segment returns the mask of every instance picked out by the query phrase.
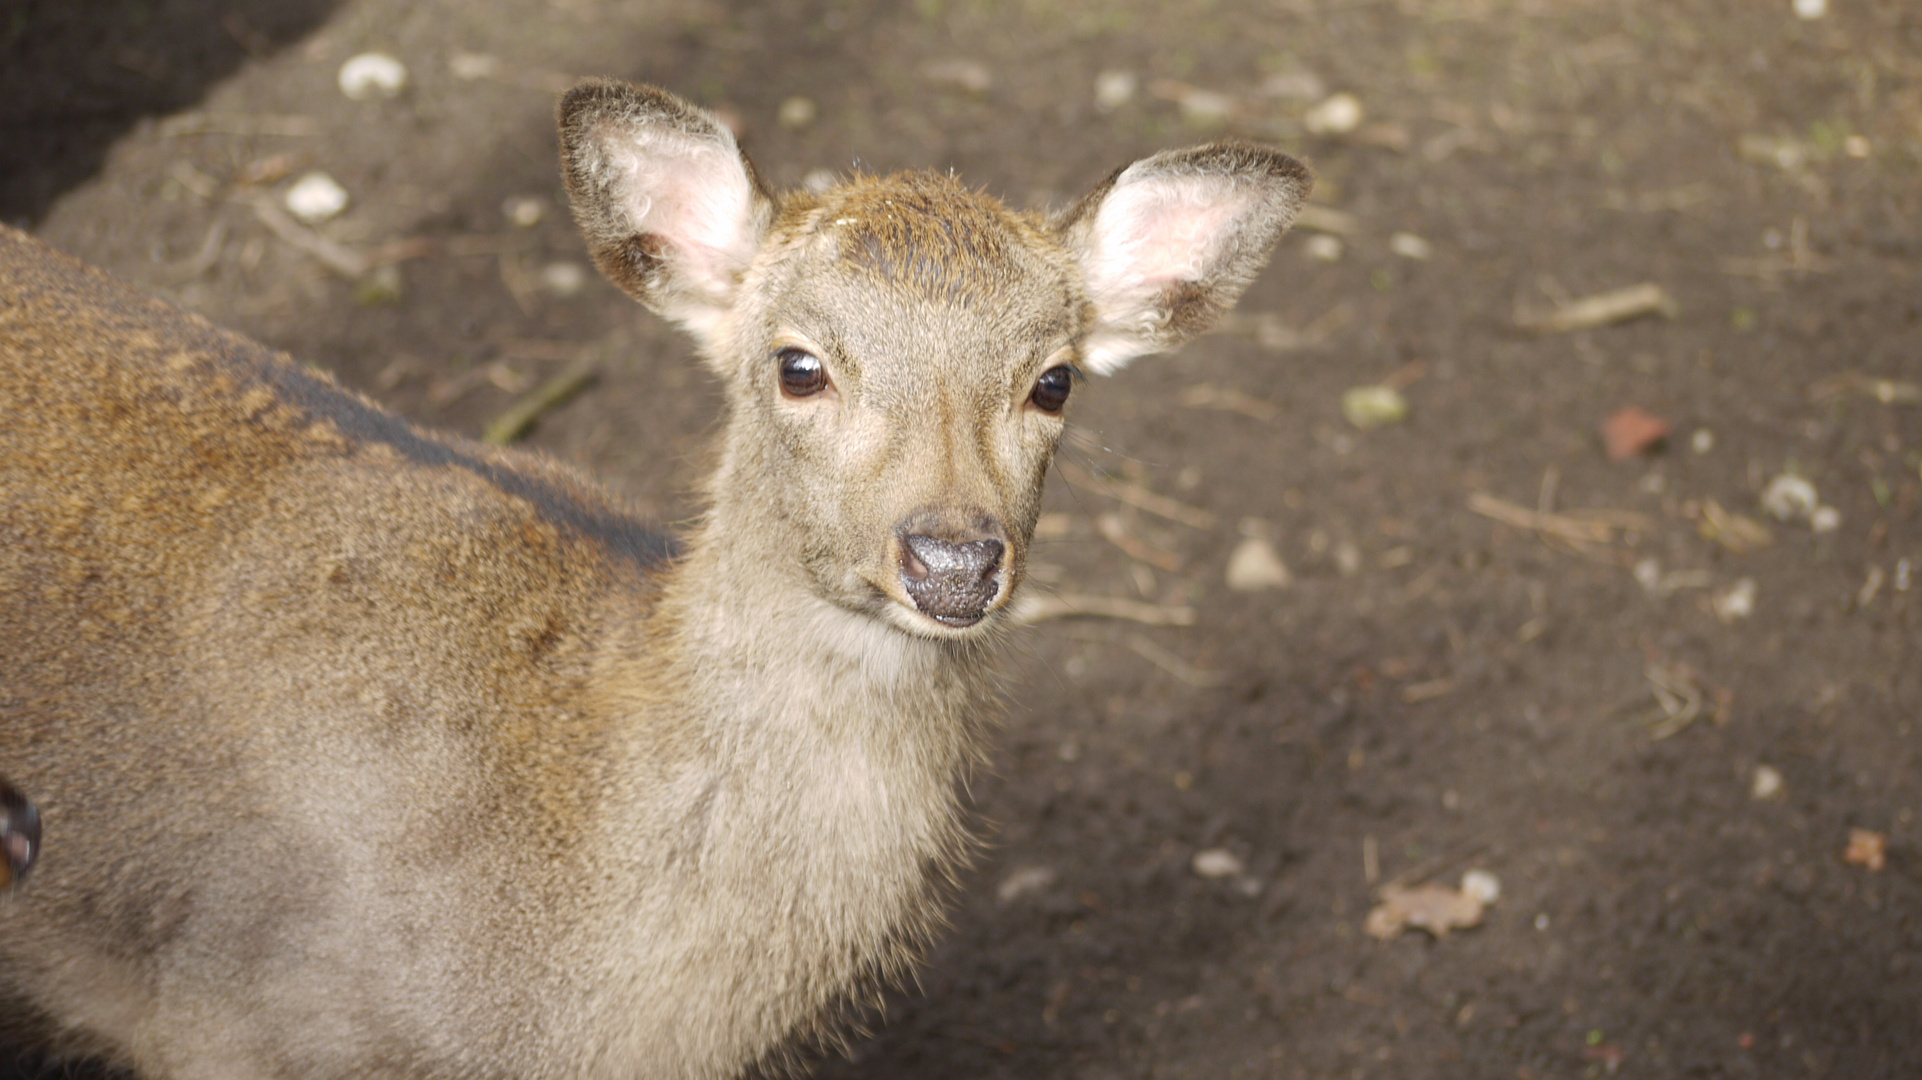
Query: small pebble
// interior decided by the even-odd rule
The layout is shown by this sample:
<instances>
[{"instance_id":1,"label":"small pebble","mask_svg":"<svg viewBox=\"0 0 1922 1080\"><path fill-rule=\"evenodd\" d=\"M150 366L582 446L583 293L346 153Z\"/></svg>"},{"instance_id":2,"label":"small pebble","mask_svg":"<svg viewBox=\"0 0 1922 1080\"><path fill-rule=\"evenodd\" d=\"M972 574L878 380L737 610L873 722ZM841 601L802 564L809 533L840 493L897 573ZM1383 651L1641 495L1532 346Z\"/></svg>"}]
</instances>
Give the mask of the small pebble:
<instances>
[{"instance_id":1,"label":"small pebble","mask_svg":"<svg viewBox=\"0 0 1922 1080\"><path fill-rule=\"evenodd\" d=\"M538 197L528 196L514 196L505 200L502 207L503 215L509 223L520 228L530 228L540 223L546 215L547 205L546 201Z\"/></svg>"},{"instance_id":2,"label":"small pebble","mask_svg":"<svg viewBox=\"0 0 1922 1080\"><path fill-rule=\"evenodd\" d=\"M1239 542L1230 556L1226 570L1226 583L1230 589L1239 592L1253 592L1289 586L1292 582L1292 575L1270 542L1260 537L1246 537Z\"/></svg>"},{"instance_id":3,"label":"small pebble","mask_svg":"<svg viewBox=\"0 0 1922 1080\"><path fill-rule=\"evenodd\" d=\"M1706 454L1713 449L1715 441L1713 433L1709 429L1703 428L1693 432L1690 441L1691 448L1695 454Z\"/></svg>"},{"instance_id":4,"label":"small pebble","mask_svg":"<svg viewBox=\"0 0 1922 1080\"><path fill-rule=\"evenodd\" d=\"M1743 577L1713 598L1712 603L1716 615L1724 624L1747 618L1753 614L1757 590L1756 582L1751 577Z\"/></svg>"},{"instance_id":5,"label":"small pebble","mask_svg":"<svg viewBox=\"0 0 1922 1080\"><path fill-rule=\"evenodd\" d=\"M1474 898L1485 905L1492 904L1499 899L1501 888L1498 878L1488 871L1477 869L1464 874L1460 890L1463 894Z\"/></svg>"},{"instance_id":6,"label":"small pebble","mask_svg":"<svg viewBox=\"0 0 1922 1080\"><path fill-rule=\"evenodd\" d=\"M1112 111L1132 100L1138 89L1139 81L1135 72L1123 70L1108 70L1098 74L1095 81L1094 94L1096 107L1104 112Z\"/></svg>"},{"instance_id":7,"label":"small pebble","mask_svg":"<svg viewBox=\"0 0 1922 1080\"><path fill-rule=\"evenodd\" d=\"M802 96L793 96L784 100L780 105L777 112L777 122L781 127L791 130L799 130L811 124L818 117L818 107L812 99Z\"/></svg>"},{"instance_id":8,"label":"small pebble","mask_svg":"<svg viewBox=\"0 0 1922 1080\"><path fill-rule=\"evenodd\" d=\"M1635 580L1651 595L1659 594L1663 576L1662 567L1655 557L1645 557L1636 563L1632 571Z\"/></svg>"},{"instance_id":9,"label":"small pebble","mask_svg":"<svg viewBox=\"0 0 1922 1080\"><path fill-rule=\"evenodd\" d=\"M1341 92L1330 96L1309 109L1304 118L1304 125L1311 134L1347 134L1359 128L1364 118L1365 112L1359 99L1351 93Z\"/></svg>"},{"instance_id":10,"label":"small pebble","mask_svg":"<svg viewBox=\"0 0 1922 1080\"><path fill-rule=\"evenodd\" d=\"M403 90L407 81L407 69L400 61L386 54L371 52L356 55L345 62L339 70L337 80L341 92L350 99L394 98Z\"/></svg>"},{"instance_id":11,"label":"small pebble","mask_svg":"<svg viewBox=\"0 0 1922 1080\"><path fill-rule=\"evenodd\" d=\"M348 193L338 182L324 172L312 171L299 178L285 193L284 204L289 211L302 222L312 225L332 219L345 210L349 201Z\"/></svg>"},{"instance_id":12,"label":"small pebble","mask_svg":"<svg viewBox=\"0 0 1922 1080\"><path fill-rule=\"evenodd\" d=\"M1338 237L1318 232L1308 237L1303 248L1310 257L1326 262L1337 262L1344 256L1344 244Z\"/></svg>"},{"instance_id":13,"label":"small pebble","mask_svg":"<svg viewBox=\"0 0 1922 1080\"><path fill-rule=\"evenodd\" d=\"M1244 866L1241 860L1227 849L1215 848L1198 852L1192 859L1192 870L1198 875L1206 878L1217 879L1239 876L1244 872Z\"/></svg>"},{"instance_id":14,"label":"small pebble","mask_svg":"<svg viewBox=\"0 0 1922 1080\"><path fill-rule=\"evenodd\" d=\"M1769 765L1759 765L1754 770L1750 790L1751 798L1757 800L1767 800L1779 794L1783 790L1784 782L1781 772Z\"/></svg>"},{"instance_id":15,"label":"small pebble","mask_svg":"<svg viewBox=\"0 0 1922 1080\"><path fill-rule=\"evenodd\" d=\"M1822 18L1826 15L1828 8L1827 0L1793 0L1793 11L1801 20L1810 21Z\"/></svg>"},{"instance_id":16,"label":"small pebble","mask_svg":"<svg viewBox=\"0 0 1922 1080\"><path fill-rule=\"evenodd\" d=\"M1792 474L1784 473L1775 477L1769 484L1762 495L1762 507L1776 519L1785 522L1810 519L1819 505L1816 489L1808 480Z\"/></svg>"},{"instance_id":17,"label":"small pebble","mask_svg":"<svg viewBox=\"0 0 1922 1080\"><path fill-rule=\"evenodd\" d=\"M542 287L556 297L567 298L578 295L586 286L589 280L587 272L579 263L568 261L558 261L541 268L539 279Z\"/></svg>"},{"instance_id":18,"label":"small pebble","mask_svg":"<svg viewBox=\"0 0 1922 1080\"><path fill-rule=\"evenodd\" d=\"M1361 553L1357 545L1345 540L1337 543L1334 548L1334 558L1339 575L1345 578L1354 576L1360 571L1362 560Z\"/></svg>"},{"instance_id":19,"label":"small pebble","mask_svg":"<svg viewBox=\"0 0 1922 1080\"><path fill-rule=\"evenodd\" d=\"M1841 521L1840 513L1835 507L1823 505L1816 508L1810 516L1810 525L1815 533L1827 533L1832 532L1839 528Z\"/></svg>"},{"instance_id":20,"label":"small pebble","mask_svg":"<svg viewBox=\"0 0 1922 1080\"><path fill-rule=\"evenodd\" d=\"M1432 254L1432 245L1420 236L1407 232L1396 232L1389 239L1389 249L1396 255L1414 260L1428 260Z\"/></svg>"}]
</instances>

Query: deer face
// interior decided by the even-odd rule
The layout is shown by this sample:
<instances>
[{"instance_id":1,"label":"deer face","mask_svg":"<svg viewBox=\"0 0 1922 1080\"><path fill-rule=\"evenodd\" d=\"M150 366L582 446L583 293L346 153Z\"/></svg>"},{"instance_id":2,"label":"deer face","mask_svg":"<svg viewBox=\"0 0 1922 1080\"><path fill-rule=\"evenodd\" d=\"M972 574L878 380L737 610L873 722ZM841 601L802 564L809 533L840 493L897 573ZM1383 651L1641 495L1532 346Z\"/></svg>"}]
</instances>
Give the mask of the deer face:
<instances>
[{"instance_id":1,"label":"deer face","mask_svg":"<svg viewBox=\"0 0 1922 1080\"><path fill-rule=\"evenodd\" d=\"M796 570L818 596L923 636L967 635L997 623L1021 577L1048 465L1063 433L1068 399L1081 371L1105 372L1202 330L1233 302L1292 217L1309 183L1301 166L1267 148L1229 143L1158 155L1121 171L1070 211L1052 218L1017 213L947 177L923 173L855 179L822 195L766 196L725 129L704 113L658 91L615 83L588 83L562 101L564 157L576 214L604 273L651 308L689 328L728 387L732 409L715 499L730 503L732 525L765 534L771 575Z\"/></svg>"}]
</instances>

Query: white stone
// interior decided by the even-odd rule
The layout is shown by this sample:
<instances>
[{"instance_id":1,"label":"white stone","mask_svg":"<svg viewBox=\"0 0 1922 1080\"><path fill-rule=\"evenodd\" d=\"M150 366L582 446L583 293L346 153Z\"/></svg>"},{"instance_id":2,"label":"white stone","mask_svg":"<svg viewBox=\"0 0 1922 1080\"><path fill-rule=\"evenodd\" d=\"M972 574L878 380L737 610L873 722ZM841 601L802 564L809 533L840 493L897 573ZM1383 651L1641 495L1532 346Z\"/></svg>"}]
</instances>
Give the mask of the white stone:
<instances>
[{"instance_id":1,"label":"white stone","mask_svg":"<svg viewBox=\"0 0 1922 1080\"><path fill-rule=\"evenodd\" d=\"M1095 81L1094 96L1097 107L1103 112L1112 111L1131 100L1137 91L1139 79L1134 72L1123 70L1107 70L1098 74Z\"/></svg>"},{"instance_id":2,"label":"white stone","mask_svg":"<svg viewBox=\"0 0 1922 1080\"><path fill-rule=\"evenodd\" d=\"M1469 871L1463 875L1460 891L1465 895L1472 897L1485 905L1492 904L1498 899L1501 893L1501 888L1498 878L1488 871L1478 869Z\"/></svg>"},{"instance_id":3,"label":"white stone","mask_svg":"<svg viewBox=\"0 0 1922 1080\"><path fill-rule=\"evenodd\" d=\"M311 171L298 179L285 193L284 204L290 213L303 222L312 225L332 219L345 210L349 202L348 192L329 175L320 171Z\"/></svg>"},{"instance_id":4,"label":"white stone","mask_svg":"<svg viewBox=\"0 0 1922 1080\"><path fill-rule=\"evenodd\" d=\"M1782 774L1776 769L1768 765L1764 764L1756 767L1752 779L1750 791L1751 797L1756 800L1767 800L1780 793L1784 785Z\"/></svg>"},{"instance_id":5,"label":"white stone","mask_svg":"<svg viewBox=\"0 0 1922 1080\"><path fill-rule=\"evenodd\" d=\"M1217 879L1239 876L1244 872L1244 866L1241 859L1226 849L1215 848L1201 851L1194 855L1191 865L1195 874L1206 878Z\"/></svg>"},{"instance_id":6,"label":"white stone","mask_svg":"<svg viewBox=\"0 0 1922 1080\"><path fill-rule=\"evenodd\" d=\"M589 279L586 269L578 263L569 261L558 261L545 266L540 273L540 283L550 294L563 298L578 295L586 286Z\"/></svg>"},{"instance_id":7,"label":"white stone","mask_svg":"<svg viewBox=\"0 0 1922 1080\"><path fill-rule=\"evenodd\" d=\"M1752 577L1743 577L1728 588L1714 597L1712 602L1715 613L1720 620L1727 623L1746 618L1753 614L1758 586Z\"/></svg>"},{"instance_id":8,"label":"white stone","mask_svg":"<svg viewBox=\"0 0 1922 1080\"><path fill-rule=\"evenodd\" d=\"M1284 588L1292 584L1292 575L1270 542L1260 537L1246 537L1239 542L1229 558L1226 569L1226 583L1230 589L1239 592L1253 592L1276 588Z\"/></svg>"},{"instance_id":9,"label":"white stone","mask_svg":"<svg viewBox=\"0 0 1922 1080\"><path fill-rule=\"evenodd\" d=\"M1790 473L1784 473L1777 476L1769 483L1762 496L1762 505L1770 515L1783 522L1810 519L1820 502L1815 488L1808 480Z\"/></svg>"},{"instance_id":10,"label":"white stone","mask_svg":"<svg viewBox=\"0 0 1922 1080\"><path fill-rule=\"evenodd\" d=\"M406 87L408 73L406 68L397 58L381 53L369 52L357 55L346 61L339 70L337 80L341 92L350 99L394 98Z\"/></svg>"},{"instance_id":11,"label":"white stone","mask_svg":"<svg viewBox=\"0 0 1922 1080\"><path fill-rule=\"evenodd\" d=\"M502 207L503 216L513 225L520 228L530 228L540 223L545 217L547 205L544 199L532 196L514 196L505 200Z\"/></svg>"},{"instance_id":12,"label":"white stone","mask_svg":"<svg viewBox=\"0 0 1922 1080\"><path fill-rule=\"evenodd\" d=\"M1329 263L1340 261L1344 254L1344 244L1339 238L1328 234L1317 233L1308 237L1303 247L1310 257Z\"/></svg>"},{"instance_id":13,"label":"white stone","mask_svg":"<svg viewBox=\"0 0 1922 1080\"><path fill-rule=\"evenodd\" d=\"M1407 232L1396 232L1389 238L1389 250L1399 256L1415 260L1428 260L1432 255L1432 245L1420 236Z\"/></svg>"},{"instance_id":14,"label":"white stone","mask_svg":"<svg viewBox=\"0 0 1922 1080\"><path fill-rule=\"evenodd\" d=\"M1365 116L1365 111L1359 99L1351 93L1341 92L1330 96L1309 109L1304 118L1304 124L1308 131L1315 134L1346 134L1359 128Z\"/></svg>"},{"instance_id":15,"label":"white stone","mask_svg":"<svg viewBox=\"0 0 1922 1080\"><path fill-rule=\"evenodd\" d=\"M818 116L818 107L812 99L798 95L787 98L781 103L777 112L777 122L781 127L793 130L804 128L811 124Z\"/></svg>"},{"instance_id":16,"label":"white stone","mask_svg":"<svg viewBox=\"0 0 1922 1080\"><path fill-rule=\"evenodd\" d=\"M1690 445L1695 454L1706 454L1713 449L1715 439L1713 433L1708 429L1702 428L1697 430L1691 435Z\"/></svg>"},{"instance_id":17,"label":"white stone","mask_svg":"<svg viewBox=\"0 0 1922 1080\"><path fill-rule=\"evenodd\" d=\"M1663 578L1662 567L1655 557L1645 557L1636 563L1632 571L1635 580L1651 595L1659 595Z\"/></svg>"},{"instance_id":18,"label":"white stone","mask_svg":"<svg viewBox=\"0 0 1922 1080\"><path fill-rule=\"evenodd\" d=\"M1834 506L1819 506L1811 513L1810 520L1811 527L1815 533L1826 533L1835 531L1841 525L1841 515Z\"/></svg>"},{"instance_id":19,"label":"white stone","mask_svg":"<svg viewBox=\"0 0 1922 1080\"><path fill-rule=\"evenodd\" d=\"M1793 8L1795 15L1804 20L1814 20L1822 18L1826 15L1828 8L1827 0L1793 0Z\"/></svg>"}]
</instances>

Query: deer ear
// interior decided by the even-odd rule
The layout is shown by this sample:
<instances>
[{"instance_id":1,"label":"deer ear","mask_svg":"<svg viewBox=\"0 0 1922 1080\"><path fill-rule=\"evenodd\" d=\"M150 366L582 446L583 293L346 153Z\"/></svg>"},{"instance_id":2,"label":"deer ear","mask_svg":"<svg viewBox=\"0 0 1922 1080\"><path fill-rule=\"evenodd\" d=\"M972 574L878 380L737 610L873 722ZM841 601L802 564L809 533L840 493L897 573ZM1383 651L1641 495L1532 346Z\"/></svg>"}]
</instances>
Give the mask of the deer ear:
<instances>
[{"instance_id":1,"label":"deer ear","mask_svg":"<svg viewBox=\"0 0 1922 1080\"><path fill-rule=\"evenodd\" d=\"M1251 143L1230 141L1158 154L1129 165L1063 215L1056 228L1081 265L1096 321L1083 347L1083 364L1096 373L1112 372L1139 355L1168 350L1212 325L1229 309L1262 266L1277 239L1292 224L1313 180L1305 166L1276 150Z\"/></svg>"},{"instance_id":2,"label":"deer ear","mask_svg":"<svg viewBox=\"0 0 1922 1080\"><path fill-rule=\"evenodd\" d=\"M760 247L771 218L771 204L729 130L712 115L662 90L611 80L588 80L574 87L560 101L558 115L565 181L576 220L600 269L613 282L655 312L684 326L706 345L737 298L741 276Z\"/></svg>"}]
</instances>

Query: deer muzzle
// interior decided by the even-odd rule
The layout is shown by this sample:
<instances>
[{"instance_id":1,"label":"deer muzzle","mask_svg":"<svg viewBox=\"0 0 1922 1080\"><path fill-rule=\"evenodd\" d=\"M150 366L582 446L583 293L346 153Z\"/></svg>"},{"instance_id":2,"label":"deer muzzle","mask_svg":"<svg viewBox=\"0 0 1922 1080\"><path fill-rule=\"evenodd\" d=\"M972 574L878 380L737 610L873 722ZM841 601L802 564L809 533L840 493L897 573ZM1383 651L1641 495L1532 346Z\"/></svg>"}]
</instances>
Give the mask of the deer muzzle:
<instances>
[{"instance_id":1,"label":"deer muzzle","mask_svg":"<svg viewBox=\"0 0 1922 1080\"><path fill-rule=\"evenodd\" d=\"M1002 567L1006 546L1002 540L988 535L966 540L954 540L919 532L904 532L901 536L901 581L920 612L949 627L964 628L980 621L1001 592Z\"/></svg>"}]
</instances>

